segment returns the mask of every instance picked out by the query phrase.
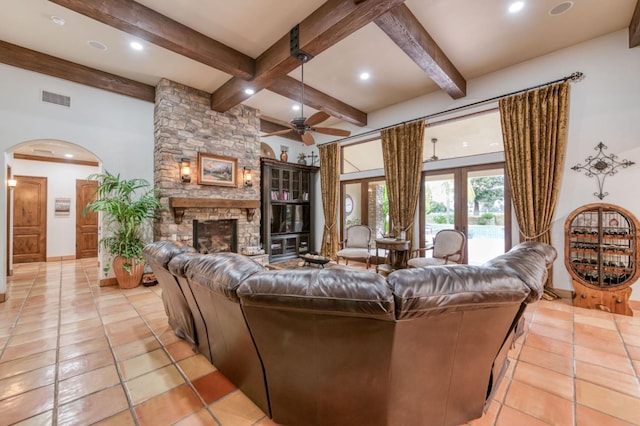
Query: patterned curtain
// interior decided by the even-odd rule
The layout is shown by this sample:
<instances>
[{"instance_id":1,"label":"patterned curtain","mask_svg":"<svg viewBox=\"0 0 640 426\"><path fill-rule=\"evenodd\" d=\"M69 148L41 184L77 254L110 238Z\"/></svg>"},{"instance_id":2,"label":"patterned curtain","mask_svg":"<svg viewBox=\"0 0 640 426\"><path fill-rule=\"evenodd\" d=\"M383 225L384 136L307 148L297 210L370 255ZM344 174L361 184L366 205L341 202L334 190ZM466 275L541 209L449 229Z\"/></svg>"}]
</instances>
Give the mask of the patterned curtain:
<instances>
[{"instance_id":1,"label":"patterned curtain","mask_svg":"<svg viewBox=\"0 0 640 426\"><path fill-rule=\"evenodd\" d=\"M550 229L556 206L561 181L566 149L569 96L569 82L564 82L502 99L499 103L507 173L517 220L520 230L520 241L539 241L551 244L551 236ZM552 287L551 273L547 285Z\"/></svg>"},{"instance_id":2,"label":"patterned curtain","mask_svg":"<svg viewBox=\"0 0 640 426\"><path fill-rule=\"evenodd\" d=\"M413 241L413 225L419 198L423 153L425 121L421 120L381 131L383 158L389 204L389 211L394 233L397 237L404 230L409 241Z\"/></svg>"},{"instance_id":3,"label":"patterned curtain","mask_svg":"<svg viewBox=\"0 0 640 426\"><path fill-rule=\"evenodd\" d=\"M338 240L337 219L339 188L339 148L338 144L327 144L319 147L320 167L320 178L325 225L324 225L321 251L321 255L332 259L336 257L339 243Z\"/></svg>"}]
</instances>

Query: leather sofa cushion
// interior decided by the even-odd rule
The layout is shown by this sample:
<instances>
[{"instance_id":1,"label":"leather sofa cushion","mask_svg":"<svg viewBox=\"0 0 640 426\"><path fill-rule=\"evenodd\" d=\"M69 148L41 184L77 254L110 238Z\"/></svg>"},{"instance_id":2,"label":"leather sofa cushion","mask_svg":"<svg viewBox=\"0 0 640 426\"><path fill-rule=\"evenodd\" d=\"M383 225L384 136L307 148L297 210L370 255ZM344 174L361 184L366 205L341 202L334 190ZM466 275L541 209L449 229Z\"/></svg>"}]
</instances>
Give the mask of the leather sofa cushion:
<instances>
[{"instance_id":1,"label":"leather sofa cushion","mask_svg":"<svg viewBox=\"0 0 640 426\"><path fill-rule=\"evenodd\" d=\"M148 262L152 261L166 269L169 262L177 255L181 253L195 252L195 248L176 241L167 240L163 241L159 241L146 245L143 250L143 253Z\"/></svg>"},{"instance_id":2,"label":"leather sofa cushion","mask_svg":"<svg viewBox=\"0 0 640 426\"><path fill-rule=\"evenodd\" d=\"M243 306L264 307L313 313L390 320L394 320L394 299L388 284L380 275L365 271L351 271L343 269L302 269L287 271L267 271L255 274L242 283L238 288L237 292Z\"/></svg>"},{"instance_id":3,"label":"leather sofa cushion","mask_svg":"<svg viewBox=\"0 0 640 426\"><path fill-rule=\"evenodd\" d=\"M398 320L465 310L480 309L513 303L521 303L528 295L529 289L513 272L486 266L457 265L425 267L400 270L392 273L387 278L395 296L396 310L396 316Z\"/></svg>"},{"instance_id":4,"label":"leather sofa cushion","mask_svg":"<svg viewBox=\"0 0 640 426\"><path fill-rule=\"evenodd\" d=\"M508 252L486 262L483 266L493 268L499 268L506 271L510 271L526 284L530 291L526 299L526 303L531 303L540 299L548 276L548 268L556 258L557 254L556 250L551 246L531 242L519 244Z\"/></svg>"},{"instance_id":5,"label":"leather sofa cushion","mask_svg":"<svg viewBox=\"0 0 640 426\"><path fill-rule=\"evenodd\" d=\"M198 285L206 287L221 294L225 295L228 299L237 301L238 297L236 291L239 285L246 279L257 272L264 271L264 267L245 256L234 253L223 253L204 255L187 261L185 274L191 285Z\"/></svg>"}]
</instances>

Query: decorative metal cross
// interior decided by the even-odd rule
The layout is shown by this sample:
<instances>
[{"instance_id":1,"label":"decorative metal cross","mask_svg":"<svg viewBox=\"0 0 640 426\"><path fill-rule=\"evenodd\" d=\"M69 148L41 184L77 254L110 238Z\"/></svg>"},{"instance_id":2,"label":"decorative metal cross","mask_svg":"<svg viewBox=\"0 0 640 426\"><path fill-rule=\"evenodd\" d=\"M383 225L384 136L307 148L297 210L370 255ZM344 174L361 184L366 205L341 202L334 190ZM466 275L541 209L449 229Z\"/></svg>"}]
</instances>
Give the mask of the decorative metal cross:
<instances>
[{"instance_id":1,"label":"decorative metal cross","mask_svg":"<svg viewBox=\"0 0 640 426\"><path fill-rule=\"evenodd\" d=\"M307 157L311 158L311 165L314 165L316 160L318 157L314 152L313 150L310 155L307 155Z\"/></svg>"},{"instance_id":2,"label":"decorative metal cross","mask_svg":"<svg viewBox=\"0 0 640 426\"><path fill-rule=\"evenodd\" d=\"M578 164L572 167L572 170L579 171L585 171L585 175L589 177L597 177L599 188L599 192L593 194L601 200L606 196L609 195L607 191L603 193L603 187L606 176L612 176L616 174L619 166L625 168L636 163L628 160L617 161L617 157L615 154L605 155L602 150L609 148L601 142L594 149L598 151L598 155L586 157L584 165Z\"/></svg>"}]
</instances>

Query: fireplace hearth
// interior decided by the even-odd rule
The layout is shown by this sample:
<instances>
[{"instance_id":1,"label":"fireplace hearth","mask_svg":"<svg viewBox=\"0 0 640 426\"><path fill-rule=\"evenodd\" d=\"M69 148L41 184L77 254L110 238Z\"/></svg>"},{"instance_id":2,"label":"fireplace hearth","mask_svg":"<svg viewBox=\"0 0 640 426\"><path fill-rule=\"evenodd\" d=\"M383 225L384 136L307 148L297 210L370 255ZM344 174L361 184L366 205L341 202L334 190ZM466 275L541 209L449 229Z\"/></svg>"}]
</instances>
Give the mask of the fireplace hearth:
<instances>
[{"instance_id":1,"label":"fireplace hearth","mask_svg":"<svg viewBox=\"0 0 640 426\"><path fill-rule=\"evenodd\" d=\"M197 220L193 219L193 246L198 252L203 253L238 252L237 247L237 219L209 220Z\"/></svg>"}]
</instances>

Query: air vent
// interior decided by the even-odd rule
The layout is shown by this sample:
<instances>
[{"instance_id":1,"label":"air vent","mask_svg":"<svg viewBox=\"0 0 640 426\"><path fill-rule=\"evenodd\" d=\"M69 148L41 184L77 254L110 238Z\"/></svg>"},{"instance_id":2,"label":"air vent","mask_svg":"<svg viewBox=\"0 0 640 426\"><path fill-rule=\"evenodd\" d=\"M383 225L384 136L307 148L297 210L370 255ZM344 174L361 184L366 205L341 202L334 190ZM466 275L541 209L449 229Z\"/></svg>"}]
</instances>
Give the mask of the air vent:
<instances>
[{"instance_id":1,"label":"air vent","mask_svg":"<svg viewBox=\"0 0 640 426\"><path fill-rule=\"evenodd\" d=\"M70 107L70 97L63 95L50 92L43 90L42 93L42 101L59 105L67 107Z\"/></svg>"}]
</instances>

